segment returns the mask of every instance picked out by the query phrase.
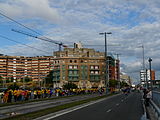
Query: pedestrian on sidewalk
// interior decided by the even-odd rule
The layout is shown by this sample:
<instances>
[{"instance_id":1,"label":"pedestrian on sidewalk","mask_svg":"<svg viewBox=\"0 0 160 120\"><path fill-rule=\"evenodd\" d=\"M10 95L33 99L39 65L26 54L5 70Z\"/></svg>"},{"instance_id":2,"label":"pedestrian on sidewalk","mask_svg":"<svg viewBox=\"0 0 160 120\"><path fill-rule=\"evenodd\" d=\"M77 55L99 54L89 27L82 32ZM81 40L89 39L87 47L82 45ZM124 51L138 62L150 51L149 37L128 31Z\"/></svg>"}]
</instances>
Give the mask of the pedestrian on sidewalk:
<instances>
[{"instance_id":1,"label":"pedestrian on sidewalk","mask_svg":"<svg viewBox=\"0 0 160 120\"><path fill-rule=\"evenodd\" d=\"M146 106L149 106L150 99L152 99L152 91L150 89L147 91L146 98Z\"/></svg>"}]
</instances>

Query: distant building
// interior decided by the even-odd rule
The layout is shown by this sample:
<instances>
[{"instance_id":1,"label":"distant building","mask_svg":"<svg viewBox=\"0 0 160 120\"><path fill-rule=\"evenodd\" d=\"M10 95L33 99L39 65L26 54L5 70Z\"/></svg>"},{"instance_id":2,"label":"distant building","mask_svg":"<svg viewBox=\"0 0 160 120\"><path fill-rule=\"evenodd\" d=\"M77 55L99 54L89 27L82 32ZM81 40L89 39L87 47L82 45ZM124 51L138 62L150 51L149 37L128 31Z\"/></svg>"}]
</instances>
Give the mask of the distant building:
<instances>
[{"instance_id":1,"label":"distant building","mask_svg":"<svg viewBox=\"0 0 160 120\"><path fill-rule=\"evenodd\" d=\"M127 83L128 85L132 85L132 78L131 80L130 76L126 75L121 73L120 76L120 81L123 82Z\"/></svg>"},{"instance_id":2,"label":"distant building","mask_svg":"<svg viewBox=\"0 0 160 120\"><path fill-rule=\"evenodd\" d=\"M64 83L70 82L74 82L80 88L102 87L106 86L105 85L105 68L104 53L102 52L95 51L94 49L84 48L82 48L82 45L78 44L74 44L74 48L65 48L63 49L65 50L61 51L54 52L55 59L53 71L54 71L53 74L54 79L53 80L55 84L55 86L61 87Z\"/></svg>"},{"instance_id":3,"label":"distant building","mask_svg":"<svg viewBox=\"0 0 160 120\"><path fill-rule=\"evenodd\" d=\"M155 80L155 71L153 70L151 70L151 77L150 74L150 70L146 69L148 70L141 70L140 73L140 77L141 83L142 85L146 83L146 81L153 80Z\"/></svg>"},{"instance_id":4,"label":"distant building","mask_svg":"<svg viewBox=\"0 0 160 120\"><path fill-rule=\"evenodd\" d=\"M33 57L15 56L0 56L0 76L4 78L2 79L9 79L7 80L13 79L17 81L20 81L24 79L24 77L27 77L32 78L33 81L42 81L46 76L53 68L53 61L54 57L52 56L41 56Z\"/></svg>"},{"instance_id":5,"label":"distant building","mask_svg":"<svg viewBox=\"0 0 160 120\"><path fill-rule=\"evenodd\" d=\"M103 87L105 87L106 80L105 78L106 68L106 64L104 56L104 52L95 51L94 49L84 48L83 47L81 43L75 43L73 48L66 48L65 47L63 51L58 51L54 52L54 56L40 56L34 57L14 56L10 56L0 55L0 76L4 79L12 79L16 81L20 81L27 77L31 78L34 82L35 81L39 83L39 86L44 80L49 73L49 72L53 70L53 83L54 87L62 87L64 83L71 82L76 83L79 88ZM113 55L108 55L107 58L109 64L108 68L109 72L109 80L119 80L119 60L116 60Z\"/></svg>"},{"instance_id":6,"label":"distant building","mask_svg":"<svg viewBox=\"0 0 160 120\"><path fill-rule=\"evenodd\" d=\"M54 56L56 57L57 61L58 62L54 63L54 71L53 73L55 86L61 87L64 83L71 82L73 82L78 85L79 88L83 88L100 87L105 87L105 77L106 63L104 57L104 52L95 51L94 49L84 48L83 48L81 44L74 44L74 48L64 48L64 50L62 51L54 52ZM119 61L116 61L114 57L112 56L107 56L107 58L109 65L108 70L109 68L109 79L115 80L118 79L119 75L119 68L118 70L119 65Z\"/></svg>"}]
</instances>

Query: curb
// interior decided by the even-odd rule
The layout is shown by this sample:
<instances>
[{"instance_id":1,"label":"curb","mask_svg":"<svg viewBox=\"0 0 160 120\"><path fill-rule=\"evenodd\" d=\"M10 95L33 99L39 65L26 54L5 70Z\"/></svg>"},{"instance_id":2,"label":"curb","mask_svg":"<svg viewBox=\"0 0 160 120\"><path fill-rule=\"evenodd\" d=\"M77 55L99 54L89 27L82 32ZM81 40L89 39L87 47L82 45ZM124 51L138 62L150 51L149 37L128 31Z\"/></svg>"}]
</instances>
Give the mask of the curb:
<instances>
[{"instance_id":1,"label":"curb","mask_svg":"<svg viewBox=\"0 0 160 120\"><path fill-rule=\"evenodd\" d=\"M142 101L143 109L144 113L142 117L142 120L150 120L148 119L149 117L148 112L144 103L144 99L142 99Z\"/></svg>"}]
</instances>

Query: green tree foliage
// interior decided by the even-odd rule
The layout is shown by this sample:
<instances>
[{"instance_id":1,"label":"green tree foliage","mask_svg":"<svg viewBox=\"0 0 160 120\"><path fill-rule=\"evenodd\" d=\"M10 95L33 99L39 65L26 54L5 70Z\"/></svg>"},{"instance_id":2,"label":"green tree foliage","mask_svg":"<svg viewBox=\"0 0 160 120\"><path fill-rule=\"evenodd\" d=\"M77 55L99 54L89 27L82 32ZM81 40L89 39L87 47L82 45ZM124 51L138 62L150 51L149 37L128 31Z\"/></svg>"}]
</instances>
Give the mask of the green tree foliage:
<instances>
[{"instance_id":1,"label":"green tree foliage","mask_svg":"<svg viewBox=\"0 0 160 120\"><path fill-rule=\"evenodd\" d=\"M13 75L10 79L12 83L14 80Z\"/></svg>"},{"instance_id":2,"label":"green tree foliage","mask_svg":"<svg viewBox=\"0 0 160 120\"><path fill-rule=\"evenodd\" d=\"M4 77L0 76L0 84L4 83L3 82L3 78Z\"/></svg>"},{"instance_id":3,"label":"green tree foliage","mask_svg":"<svg viewBox=\"0 0 160 120\"><path fill-rule=\"evenodd\" d=\"M50 84L53 83L53 71L50 71L48 75L47 75L45 79L46 83L46 84Z\"/></svg>"},{"instance_id":4,"label":"green tree foliage","mask_svg":"<svg viewBox=\"0 0 160 120\"><path fill-rule=\"evenodd\" d=\"M122 81L120 84L121 88L124 87L129 86L126 82Z\"/></svg>"},{"instance_id":5,"label":"green tree foliage","mask_svg":"<svg viewBox=\"0 0 160 120\"><path fill-rule=\"evenodd\" d=\"M72 89L76 89L77 87L77 85L73 83L69 82L70 83L67 83L63 85L63 89L69 89L67 90Z\"/></svg>"},{"instance_id":6,"label":"green tree foliage","mask_svg":"<svg viewBox=\"0 0 160 120\"><path fill-rule=\"evenodd\" d=\"M13 85L12 83L9 87L8 85L8 88L13 90L18 89L19 89L19 87L15 82Z\"/></svg>"},{"instance_id":7,"label":"green tree foliage","mask_svg":"<svg viewBox=\"0 0 160 120\"><path fill-rule=\"evenodd\" d=\"M118 85L118 81L116 80L109 80L109 86L112 87L116 87Z\"/></svg>"},{"instance_id":8,"label":"green tree foliage","mask_svg":"<svg viewBox=\"0 0 160 120\"><path fill-rule=\"evenodd\" d=\"M27 76L23 79L25 79L25 82L29 82L32 81L32 78L30 78Z\"/></svg>"}]
</instances>

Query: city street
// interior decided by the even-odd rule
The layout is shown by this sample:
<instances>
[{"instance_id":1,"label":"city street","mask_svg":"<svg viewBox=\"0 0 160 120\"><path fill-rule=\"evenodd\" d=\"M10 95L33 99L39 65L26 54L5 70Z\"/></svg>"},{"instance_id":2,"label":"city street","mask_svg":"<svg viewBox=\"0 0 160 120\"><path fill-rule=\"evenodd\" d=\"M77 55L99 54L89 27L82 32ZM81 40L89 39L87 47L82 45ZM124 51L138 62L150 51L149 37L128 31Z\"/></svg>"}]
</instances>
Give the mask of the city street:
<instances>
[{"instance_id":1,"label":"city street","mask_svg":"<svg viewBox=\"0 0 160 120\"><path fill-rule=\"evenodd\" d=\"M52 116L45 119L48 120L50 119L55 120L140 120L143 114L143 110L141 98L141 95L142 94L134 92L136 93L131 93L127 96L123 95L119 95L109 98L106 99L102 101L92 105L90 105L81 109L76 110L63 115L57 115L57 114L55 115L60 117L58 117ZM62 112L61 114L63 114Z\"/></svg>"}]
</instances>

